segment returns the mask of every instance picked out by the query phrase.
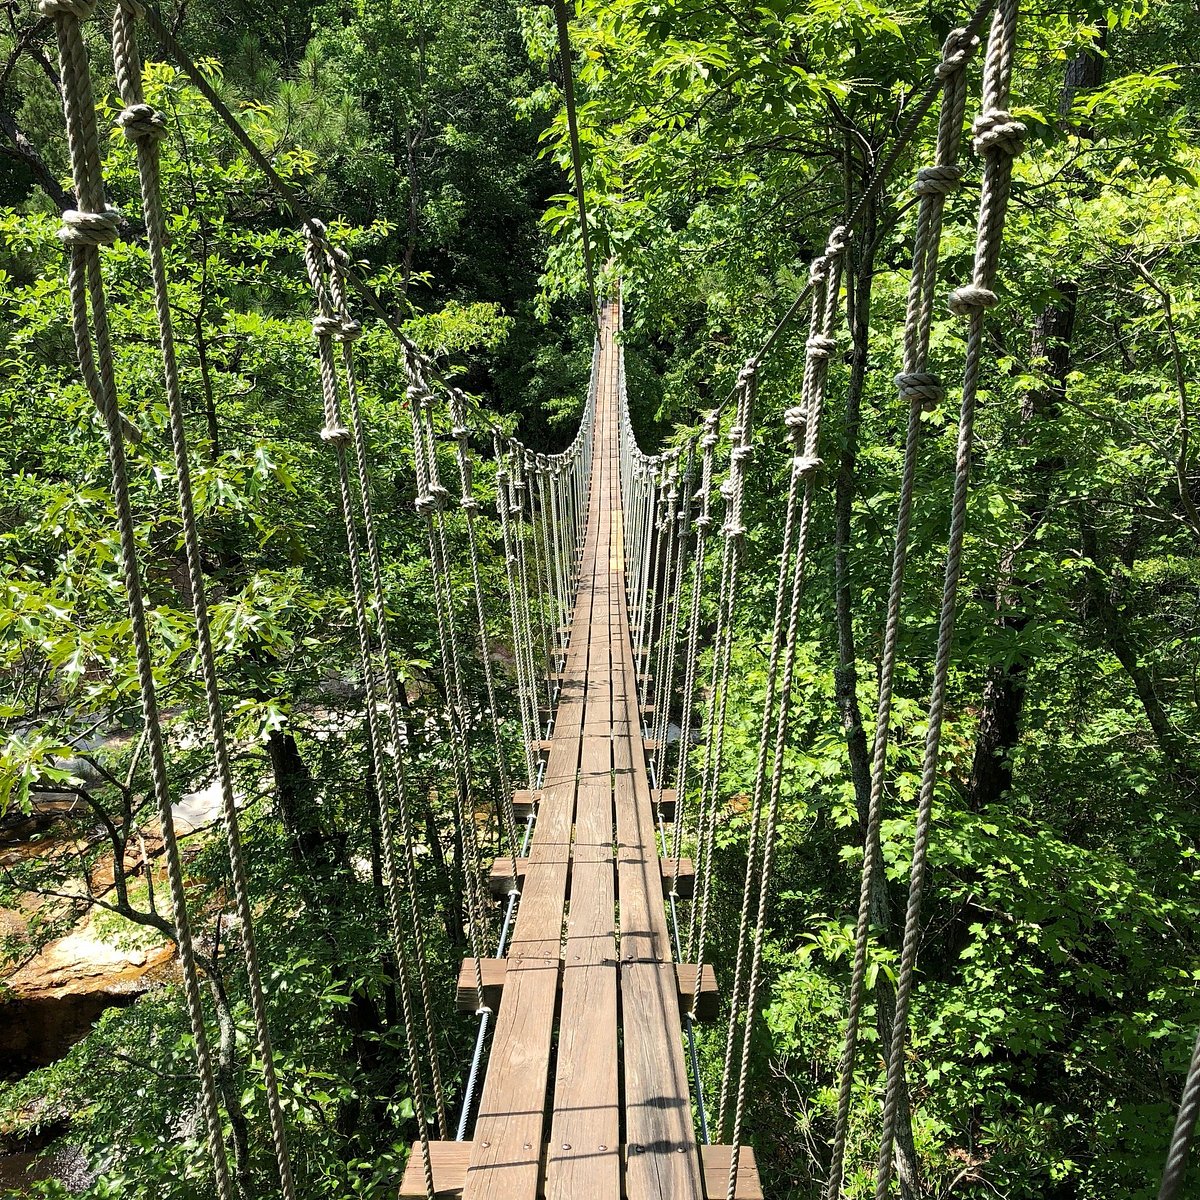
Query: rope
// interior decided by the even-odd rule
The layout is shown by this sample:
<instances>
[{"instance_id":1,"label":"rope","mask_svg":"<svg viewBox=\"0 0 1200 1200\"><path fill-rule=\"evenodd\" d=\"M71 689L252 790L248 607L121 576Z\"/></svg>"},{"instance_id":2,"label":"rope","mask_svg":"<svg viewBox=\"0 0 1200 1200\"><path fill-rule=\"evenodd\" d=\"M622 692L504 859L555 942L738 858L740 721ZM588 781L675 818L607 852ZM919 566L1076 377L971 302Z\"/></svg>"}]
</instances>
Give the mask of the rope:
<instances>
[{"instance_id":1,"label":"rope","mask_svg":"<svg viewBox=\"0 0 1200 1200\"><path fill-rule=\"evenodd\" d=\"M585 201L585 189L582 170L582 160L575 103L568 20L564 0L554 0L554 9L563 82L564 98L566 110L574 180L579 216L584 261L589 295L595 323L599 324L599 308L591 252Z\"/></svg>"},{"instance_id":2,"label":"rope","mask_svg":"<svg viewBox=\"0 0 1200 1200\"><path fill-rule=\"evenodd\" d=\"M935 166L920 168L914 189L920 197L907 307L903 372L895 379L902 398L910 402L896 525L893 560L881 661L869 800L850 992L841 1059L837 1111L826 1200L835 1200L841 1191L859 1026L864 1000L870 925L871 896L880 854L880 826L890 728L892 692L901 620L900 616L922 413L939 403L945 394L937 377L928 371L928 351L944 205L947 194L958 187L961 173L957 165L966 100L966 65L979 42L964 30L955 30L947 37L938 71L943 81Z\"/></svg>"},{"instance_id":3,"label":"rope","mask_svg":"<svg viewBox=\"0 0 1200 1200\"><path fill-rule=\"evenodd\" d=\"M688 961L703 965L706 943L720 777L722 770L733 634L732 625L740 559L746 529L742 522L742 504L745 472L752 452L750 444L754 400L756 392L756 373L743 370L741 377L741 390L734 424L728 433L731 442L729 476L721 489L727 500L726 515L722 530L725 539L717 632L710 683L708 724L700 805L702 833L700 857L705 860L701 876L704 884L698 904L694 900L691 916ZM723 1100L718 1107L716 1126L720 1129L724 1106Z\"/></svg>"},{"instance_id":4,"label":"rope","mask_svg":"<svg viewBox=\"0 0 1200 1200\"><path fill-rule=\"evenodd\" d=\"M342 274L344 255L326 253L330 298L340 320L340 331L334 336L341 344L361 509L371 580L371 599L384 684L393 781L399 814L407 899L413 938L413 955L417 964L423 1021L432 1047L436 1042L423 915L418 901L415 843L403 753L409 747L408 730L401 708L399 686L392 664L382 567L369 482L369 453L359 398L353 348L362 328L350 315ZM430 1054L431 1074L439 1129L445 1137L447 1104L438 1055ZM391 814L380 793L380 816L385 868L390 877L389 887L396 886L391 852L392 834ZM397 898L388 892L395 938L403 938Z\"/></svg>"},{"instance_id":5,"label":"rope","mask_svg":"<svg viewBox=\"0 0 1200 1200\"><path fill-rule=\"evenodd\" d=\"M786 420L792 431L794 451L792 473L797 490L803 478L803 496L796 538L782 676L778 692L770 790L758 877L757 913L745 1005L745 1015L731 1145L731 1163L727 1186L727 1200L734 1200L750 1063L750 1049L759 991L766 918L776 844L776 831L797 646L799 608L804 582L816 473L822 463L817 455L828 361L835 344L832 337L839 293L840 265L845 244L840 227L832 233L824 257L814 262L815 295L823 296L824 301L820 332L808 340L802 411L789 410ZM760 739L754 790L756 809L760 808L767 761L767 740ZM747 882L755 865L748 860ZM786 557L781 565L781 579L786 571ZM734 1029L734 1016L731 1012L730 1029ZM768 709L774 697L768 696Z\"/></svg>"},{"instance_id":6,"label":"rope","mask_svg":"<svg viewBox=\"0 0 1200 1200\"><path fill-rule=\"evenodd\" d=\"M950 311L967 318L968 326L950 527L933 680L931 691L907 905L888 1067L882 1136L876 1174L875 1200L886 1200L890 1190L898 1100L903 1079L910 1004L914 985L920 921L946 692L955 623L977 392L980 376L984 312L997 302L994 287L1010 189L1013 156L1019 152L1024 129L1005 108L1009 95L1013 65L1017 11L1017 0L999 0L989 34L983 81L983 110L973 125L975 150L985 157L972 282L950 294Z\"/></svg>"},{"instance_id":7,"label":"rope","mask_svg":"<svg viewBox=\"0 0 1200 1200\"><path fill-rule=\"evenodd\" d=\"M438 479L429 390L415 362L406 362L411 382L408 389L418 490L415 507L425 520L429 549L439 647L446 695L445 713L455 795L454 811L462 853L464 895L467 912L467 932L475 979L477 1011L486 1010L482 975L483 905L479 875L479 856L475 825L465 723L466 705L450 589L447 542L444 523L441 517L448 493Z\"/></svg>"},{"instance_id":8,"label":"rope","mask_svg":"<svg viewBox=\"0 0 1200 1200\"><path fill-rule=\"evenodd\" d=\"M1182 1193L1190 1149L1200 1109L1200 1035L1198 1035L1177 1114L1157 1200L1178 1200Z\"/></svg>"},{"instance_id":9,"label":"rope","mask_svg":"<svg viewBox=\"0 0 1200 1200\"><path fill-rule=\"evenodd\" d=\"M206 1027L180 854L174 822L141 577L137 561L136 529L130 499L122 422L118 404L98 246L115 239L116 222L104 196L91 76L80 24L93 14L94 4L43 0L38 12L53 19L58 40L64 112L78 210L65 211L60 236L68 252L73 335L82 378L105 427L111 487L118 524L122 578L134 646L142 717L145 730L155 805L163 836L174 929L182 969L185 1001L193 1042L207 1141L219 1200L232 1200L234 1194L224 1142L213 1063ZM162 263L162 242L151 238L151 262L155 280L156 311L162 316L158 280L166 278ZM177 381L170 328L159 323L165 374ZM148 227L158 209L157 192L143 194ZM127 68L121 96L128 101L140 84L140 69L134 86ZM93 352L91 323L95 322L96 348ZM89 292L94 307L89 318ZM143 157L139 142L139 169Z\"/></svg>"},{"instance_id":10,"label":"rope","mask_svg":"<svg viewBox=\"0 0 1200 1200\"><path fill-rule=\"evenodd\" d=\"M400 987L410 1083L421 1145L423 1171L427 1194L432 1198L434 1191L423 1087L419 1069L418 1042L410 993L408 961L394 859L390 808L385 797L385 781L391 776L401 802L402 814L407 809L399 756L407 736L391 727L393 772L386 772L383 739L378 728L378 705L375 687L374 654L368 623L368 607L345 446L354 440L364 523L369 541L374 538L366 470L366 447L356 410L357 436L342 423L333 345L335 335L347 351L360 329L344 312L334 316L334 303L331 297L332 272L328 274L324 253L313 237L305 237L305 265L318 303L312 329L317 340L325 422L319 437L335 454L339 483L339 497L346 538L364 693L364 706L370 752L376 780L390 932L400 978ZM431 1053L439 1130L446 1137L446 1116L436 1052ZM385 639L381 587L373 587L378 638ZM406 854L406 883L410 898L415 897L415 880L411 861ZM427 1032L433 1042L433 1030L426 986L422 987ZM425 963L419 916L414 924L420 964ZM348 382L354 379L352 356L344 359ZM357 389L352 385L348 392L357 411ZM394 696L389 697L389 718L394 710ZM385 679L392 674L385 656Z\"/></svg>"},{"instance_id":11,"label":"rope","mask_svg":"<svg viewBox=\"0 0 1200 1200\"><path fill-rule=\"evenodd\" d=\"M78 339L87 340L83 276L90 295L106 424L118 419L113 357L100 270L98 245L113 240L114 215L104 201L99 143L89 69L79 21L94 9L89 0L45 0L39 11L56 19L73 170L81 211L64 213L62 240L72 248L71 287ZM193 505L187 477L176 473L186 545L197 641L222 806L222 815L237 912L242 928L241 946L263 1075L272 1142L284 1200L296 1200L284 1121L279 1097L253 928L253 916L241 847L216 666L209 632ZM164 342L161 317L169 308L161 251L166 235L159 205L155 234L159 239L158 265L154 280L156 309L160 322L160 343ZM131 136L145 144L159 136L149 130L162 123L143 105L128 111ZM175 375L174 400L179 410L170 418L177 467L182 454L186 473L186 453L177 372L170 372L164 350L164 373ZM124 96L135 97L131 89L132 65L127 54L133 33L123 36ZM157 170L147 173L150 163L144 153L138 155L145 208L145 188L156 183ZM136 652L150 666L148 644ZM127 576L137 570L132 561L126 569ZM118 470L124 471L123 455Z\"/></svg>"}]
</instances>

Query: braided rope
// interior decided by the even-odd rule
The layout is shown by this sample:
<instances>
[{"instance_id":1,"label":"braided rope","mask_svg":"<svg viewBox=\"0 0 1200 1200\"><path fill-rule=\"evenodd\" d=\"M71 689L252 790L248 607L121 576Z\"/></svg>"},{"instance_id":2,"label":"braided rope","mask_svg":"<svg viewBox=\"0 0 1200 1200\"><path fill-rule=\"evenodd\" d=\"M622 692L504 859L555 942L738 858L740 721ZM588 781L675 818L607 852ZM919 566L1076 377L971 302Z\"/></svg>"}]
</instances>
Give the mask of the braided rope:
<instances>
[{"instance_id":1,"label":"braided rope","mask_svg":"<svg viewBox=\"0 0 1200 1200\"><path fill-rule=\"evenodd\" d=\"M964 30L954 30L945 41L939 72L944 81L937 140L936 165L920 169L914 189L920 197L906 314L903 372L895 379L902 399L910 401L883 646L879 671L878 699L851 983L840 1063L837 1111L825 1200L835 1200L841 1192L859 1027L864 1003L870 931L871 897L880 855L880 832L895 669L901 621L900 608L903 592L922 413L939 403L944 393L938 378L928 371L927 361L945 197L959 182L958 154L966 102L966 66L979 41Z\"/></svg>"},{"instance_id":2,"label":"braided rope","mask_svg":"<svg viewBox=\"0 0 1200 1200\"><path fill-rule=\"evenodd\" d=\"M164 347L164 373L174 375L174 400L178 411L171 416L172 435L197 642L222 807L222 818L237 912L241 927L241 947L263 1077L273 1149L284 1200L296 1200L256 947L247 873L244 864L216 665L210 635L194 510L186 470L187 451L177 373L167 371L168 355ZM60 49L64 95L72 93L73 115L68 115L68 130L81 213L64 214L64 241L72 246L72 290L78 290L77 262L85 266L93 318L102 391L113 413L105 413L106 424L117 417L114 365L98 251L99 241L111 240L108 227L83 214L97 212L112 218L104 203L99 141L89 68L78 17L92 12L91 0L44 0L40 12L55 16ZM173 346L169 338L164 341L161 318L170 308L160 250L166 241L160 206L156 231L160 251L154 291L162 345ZM161 123L142 104L130 116L131 135L144 147L160 139L146 131ZM147 184L156 185L157 169L146 175L150 162L143 154L138 156L144 208ZM134 69L126 53L123 74L125 88L130 89ZM120 48L128 53L133 34L123 29ZM136 651L150 668L148 642ZM182 457L185 474L177 471Z\"/></svg>"},{"instance_id":3,"label":"braided rope","mask_svg":"<svg viewBox=\"0 0 1200 1200\"><path fill-rule=\"evenodd\" d=\"M791 578L786 637L784 641L782 678L778 688L773 745L770 749L771 777L762 842L762 858L757 870L758 888L755 924L745 1002L745 1013L731 1143L731 1165L727 1185L727 1200L734 1200L750 1068L750 1049L758 1003L766 921L776 845L776 834L797 651L800 603L806 571L816 476L821 464L818 452L829 356L835 347L833 337L840 290L840 275L845 243L841 226L832 232L823 256L812 265L817 286L813 296L823 299L817 333L808 339L802 411L790 410L786 417L796 447L791 470L797 489L803 479L803 492ZM767 738L761 738L756 766L754 791L756 808L761 806L768 752ZM781 564L781 580L786 570L786 557Z\"/></svg>"},{"instance_id":4,"label":"braided rope","mask_svg":"<svg viewBox=\"0 0 1200 1200\"><path fill-rule=\"evenodd\" d=\"M98 371L95 354L108 347L107 322L98 246L116 226L104 196L91 76L79 22L89 17L95 5L51 3L39 4L41 15L53 18L58 40L65 124L78 208L65 213L61 237L68 249L72 330L82 378L105 427L110 483L118 525L122 579L134 645L140 702L146 736L155 806L162 830L175 937L182 969L184 995L193 1042L207 1142L219 1200L231 1200L234 1194L224 1142L212 1056L206 1027L180 853L174 822L141 577L137 562L136 528L130 500L123 430L112 365ZM163 342L164 368L170 375L174 359L168 324ZM101 302L94 309L98 345L94 353L88 305L89 293ZM151 258L157 284L161 266L161 244L151 241ZM94 241L78 236L83 228L99 235ZM134 93L122 88L123 97Z\"/></svg>"},{"instance_id":5,"label":"braided rope","mask_svg":"<svg viewBox=\"0 0 1200 1200\"><path fill-rule=\"evenodd\" d=\"M374 649L368 623L368 605L346 453L347 442L354 440L364 523L372 538L364 440L359 420L357 437L342 424L333 343L335 333L344 339L344 350L351 344L346 316L335 316L324 253L313 237L305 237L305 264L319 309L313 323L317 343L325 422L320 437L335 453L339 485L339 498L345 531L362 676L368 743L376 780L390 933L400 979L401 1002L413 1103L421 1144L423 1174L427 1194L432 1200L434 1189L415 1017L412 1007L408 949L403 933L403 920L394 859L390 807L383 792L390 777L400 799L403 826L408 826L406 796L399 760L402 743L393 728L391 754L386 753L378 723L378 703L375 685ZM433 1066L440 1132L445 1138L447 1126L436 1051L429 1055ZM383 642L384 627L380 586L374 597L378 638ZM415 898L414 866L406 853L404 859L407 891ZM429 1009L425 1008L426 1027L431 1041L434 1033ZM346 363L348 380L352 378L352 358ZM353 405L357 409L357 389L352 387ZM390 772L384 766L390 756L394 771ZM419 961L424 959L423 945L419 945ZM385 657L385 678L391 674Z\"/></svg>"},{"instance_id":6,"label":"braided rope","mask_svg":"<svg viewBox=\"0 0 1200 1200\"><path fill-rule=\"evenodd\" d=\"M1200 1036L1198 1034L1176 1117L1157 1200L1179 1200L1182 1194L1190 1150L1200 1109Z\"/></svg>"},{"instance_id":7,"label":"braided rope","mask_svg":"<svg viewBox=\"0 0 1200 1200\"><path fill-rule=\"evenodd\" d=\"M983 80L983 111L975 123L975 148L985 157L972 282L950 294L950 310L969 319L949 534L933 681L931 690L903 940L898 976L880 1148L876 1172L875 1200L887 1200L891 1181L898 1102L903 1081L910 1006L914 984L933 804L939 759L945 697L954 632L969 483L976 399L981 369L984 310L997 302L993 287L999 259L1011 180L1012 162L1024 130L1005 110L1011 84L1017 14L1017 0L999 0L989 33Z\"/></svg>"}]
</instances>

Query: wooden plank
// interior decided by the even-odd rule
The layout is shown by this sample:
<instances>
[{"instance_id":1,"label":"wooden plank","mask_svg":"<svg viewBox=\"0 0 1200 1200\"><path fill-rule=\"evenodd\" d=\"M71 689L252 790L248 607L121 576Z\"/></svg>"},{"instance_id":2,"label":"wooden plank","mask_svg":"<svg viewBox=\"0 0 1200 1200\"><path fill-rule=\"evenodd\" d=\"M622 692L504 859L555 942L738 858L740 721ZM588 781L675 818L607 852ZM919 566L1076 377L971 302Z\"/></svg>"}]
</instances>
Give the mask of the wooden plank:
<instances>
[{"instance_id":1,"label":"wooden plank","mask_svg":"<svg viewBox=\"0 0 1200 1200\"><path fill-rule=\"evenodd\" d=\"M697 1019L703 1021L716 1019L719 1009L719 986L713 967L706 963L701 970L694 964L675 964L677 991L681 1015L691 1004L698 974L700 979L700 994L697 1000ZM495 1012L503 1002L505 978L508 966L508 959L485 958L481 960L480 971L483 980L485 1004ZM456 1007L461 1012L474 1012L477 1008L476 976L472 959L465 959L460 969L456 993Z\"/></svg>"},{"instance_id":2,"label":"wooden plank","mask_svg":"<svg viewBox=\"0 0 1200 1200\"><path fill-rule=\"evenodd\" d=\"M430 1145L430 1158L437 1198L450 1198L461 1196L472 1149L472 1142L432 1141ZM707 1145L699 1147L705 1200L726 1200L728 1169L732 1148L724 1145ZM743 1146L740 1151L735 1200L765 1200L759 1177L755 1153L751 1147ZM399 1192L399 1200L426 1200L420 1143L415 1143L411 1149ZM622 1159L626 1153L626 1147L621 1147Z\"/></svg>"},{"instance_id":3,"label":"wooden plank","mask_svg":"<svg viewBox=\"0 0 1200 1200\"><path fill-rule=\"evenodd\" d=\"M514 886L513 871L513 858L503 857L495 860L489 871L487 883L490 892L496 897L506 897ZM693 894L695 873L693 860L686 857L680 859L678 875L678 896L688 900ZM675 876L675 860L670 858L659 859L663 896L669 895ZM516 861L517 872L516 885L519 889L523 884L528 858L518 857ZM570 880L573 867L569 863L568 872ZM578 854L574 853L572 861L579 862ZM608 845L609 857L611 861L611 840Z\"/></svg>"}]
</instances>

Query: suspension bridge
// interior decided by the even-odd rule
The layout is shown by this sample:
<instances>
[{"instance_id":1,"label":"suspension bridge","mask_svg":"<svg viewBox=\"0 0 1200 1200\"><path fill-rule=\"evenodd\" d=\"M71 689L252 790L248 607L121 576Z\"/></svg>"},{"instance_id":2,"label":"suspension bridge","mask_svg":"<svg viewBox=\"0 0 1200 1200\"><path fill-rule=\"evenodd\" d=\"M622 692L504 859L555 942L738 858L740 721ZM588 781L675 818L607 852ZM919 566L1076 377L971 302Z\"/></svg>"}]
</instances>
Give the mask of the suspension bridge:
<instances>
[{"instance_id":1,"label":"suspension bridge","mask_svg":"<svg viewBox=\"0 0 1200 1200\"><path fill-rule=\"evenodd\" d=\"M1025 131L1008 110L1018 10L1016 0L986 0L951 37L889 153L812 264L810 281L701 427L658 456L640 450L629 417L617 296L596 304L597 333L588 396L576 438L560 455L538 455L497 427L423 355L212 88L152 6L117 0L112 33L121 127L135 144L196 637L271 1145L283 1200L298 1197L254 931L189 468L188 437L172 321L159 152L167 121L145 102L135 26L143 18L303 225L324 422L317 434L335 460L363 688L363 722L377 794L390 944L398 975L408 1079L418 1137L399 1188L405 1198L757 1200L764 1194L743 1121L752 1080L750 1045L763 997L763 964L812 514L820 498L822 413L841 315L843 262L864 206L878 194L936 105L935 163L921 169L899 396L910 405L880 674L870 802L826 1199L843 1195L851 1093L863 1004L909 525L922 414L947 398L928 353L945 198L958 187L969 65L984 44L981 107L971 130L982 167L973 275L946 298L965 325L952 504L907 905L886 1066L874 1188L877 1200L891 1196L947 677L950 669L986 311L993 305L1013 163ZM457 970L457 1003L478 1021L454 1129L431 990L455 977L430 959L415 879L417 843L405 766L407 731L389 644L389 620L355 357L359 301L394 337L405 372L417 499L426 534L445 700L444 724L463 883L459 904L469 955ZM107 204L91 66L79 26L95 10L93 0L40 0L56 28L76 206L63 214L73 330L81 374L104 423L155 805L162 826L175 928L215 1196L235 1198L172 809L116 370L100 248L118 237L119 217ZM716 830L728 811L722 785L729 678L745 538L743 495L755 448L758 376L783 329L808 311L802 392L773 425L791 456L763 705L746 826L746 866L735 955L722 995L706 955ZM491 640L497 636L481 574L475 468L488 456L506 571L505 640L512 653L525 779L510 771ZM1200 1096L1199 1042L1159 1198L1178 1197ZM727 1014L718 1096L705 1096L695 1026L718 1011ZM471 583L467 617L451 586L452 518L467 547ZM478 819L480 792L488 790L505 857L486 863ZM492 739L494 779L474 775L468 750L479 736ZM701 641L701 591L715 579L716 623L708 648ZM456 501L440 477L452 450L461 489ZM467 658L483 671L483 696L468 695ZM558 6L566 78L570 77L563 7ZM482 736L469 717L477 699L485 714Z\"/></svg>"}]
</instances>

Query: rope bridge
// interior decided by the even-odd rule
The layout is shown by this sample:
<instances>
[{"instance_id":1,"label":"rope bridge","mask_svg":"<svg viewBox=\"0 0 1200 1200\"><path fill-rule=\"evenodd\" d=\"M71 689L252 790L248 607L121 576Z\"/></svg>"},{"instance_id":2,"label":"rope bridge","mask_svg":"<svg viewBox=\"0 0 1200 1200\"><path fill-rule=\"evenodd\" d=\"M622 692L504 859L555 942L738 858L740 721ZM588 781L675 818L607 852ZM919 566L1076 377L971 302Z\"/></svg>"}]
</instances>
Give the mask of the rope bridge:
<instances>
[{"instance_id":1,"label":"rope bridge","mask_svg":"<svg viewBox=\"0 0 1200 1200\"><path fill-rule=\"evenodd\" d=\"M376 783L390 942L399 977L406 1064L418 1136L399 1195L566 1199L571 1197L757 1200L763 1193L744 1124L773 874L806 570L822 473L821 432L829 360L840 332L843 264L864 207L881 189L928 112L938 105L937 160L917 173L918 210L898 394L910 405L880 672L869 814L826 1200L842 1196L849 1117L870 943L870 893L878 871L891 701L922 414L947 396L928 359L945 197L958 186L969 67L989 21L974 146L983 163L973 277L948 298L967 327L946 565L905 920L875 1175L876 1200L891 1195L947 678L951 661L985 315L993 303L1012 168L1024 130L1008 111L1017 0L987 2L947 40L942 60L887 157L812 265L810 281L780 324L746 364L731 395L673 449L651 457L637 446L626 396L619 299L600 304L588 399L574 442L559 455L538 455L502 431L417 348L209 86L151 6L118 0L112 28L121 128L135 143L195 631L279 1195L298 1196L279 1093L206 598L171 309L158 151L167 122L145 102L135 26L142 17L210 101L303 225L324 420L318 434L335 461L358 648L369 765ZM409 432L436 619L455 830L464 863L461 907L468 954L458 974L457 1005L478 1021L462 1094L452 1098L439 1053L433 989L449 982L430 957L415 881L418 845L404 760L409 735L389 640L385 576L369 482L371 463L356 374L354 301L361 300L395 336L407 382ZM94 0L40 0L57 31L76 208L63 213L74 339L83 380L103 420L155 804L160 818L214 1194L235 1197L178 845L147 619L100 248L116 238L120 219L106 202L91 72L80 27ZM802 393L778 423L790 460L763 709L756 748L738 937L724 1002L707 959L717 831L728 815L724 763L732 657L745 545L744 498L759 426L758 374L785 326L808 308ZM490 458L505 578L503 639L512 655L522 760L514 773L502 724L490 597L484 588L475 468ZM1159 1198L1178 1197L1200 1096L1199 1042ZM706 1097L694 1029L726 1012L718 1094ZM452 516L465 541L471 597L468 635L452 594ZM484 790L506 856L486 863L478 814ZM483 732L473 723L468 664L483 671ZM701 602L708 580L716 582L714 634L702 639ZM493 757L491 779L478 779L470 752L482 738ZM458 497L439 474L452 444Z\"/></svg>"}]
</instances>

